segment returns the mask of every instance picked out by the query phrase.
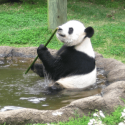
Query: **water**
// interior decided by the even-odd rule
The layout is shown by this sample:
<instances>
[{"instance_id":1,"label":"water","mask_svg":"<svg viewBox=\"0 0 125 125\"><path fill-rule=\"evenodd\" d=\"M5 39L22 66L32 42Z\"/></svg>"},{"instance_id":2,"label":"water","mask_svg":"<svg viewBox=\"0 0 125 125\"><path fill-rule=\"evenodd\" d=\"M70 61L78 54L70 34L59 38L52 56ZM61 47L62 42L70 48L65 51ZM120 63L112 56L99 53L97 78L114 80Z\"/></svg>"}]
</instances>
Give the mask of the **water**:
<instances>
[{"instance_id":1,"label":"water","mask_svg":"<svg viewBox=\"0 0 125 125\"><path fill-rule=\"evenodd\" d=\"M29 66L32 63L33 59L15 58L13 58L8 59L0 59L0 111L4 111L22 108L33 108L43 110L47 110L51 109L52 110L60 108L68 104L72 101L76 99L82 98L100 93L103 86L104 88L105 84L105 80L101 78L100 81L98 77L98 86L91 87L89 90L84 90L79 91L75 90L65 90L57 93L57 92L50 93L52 92L50 92L45 89L45 82L43 78L41 78L31 71L29 71L26 75L24 74L26 70ZM100 73L101 77L103 76L101 72Z\"/></svg>"}]
</instances>

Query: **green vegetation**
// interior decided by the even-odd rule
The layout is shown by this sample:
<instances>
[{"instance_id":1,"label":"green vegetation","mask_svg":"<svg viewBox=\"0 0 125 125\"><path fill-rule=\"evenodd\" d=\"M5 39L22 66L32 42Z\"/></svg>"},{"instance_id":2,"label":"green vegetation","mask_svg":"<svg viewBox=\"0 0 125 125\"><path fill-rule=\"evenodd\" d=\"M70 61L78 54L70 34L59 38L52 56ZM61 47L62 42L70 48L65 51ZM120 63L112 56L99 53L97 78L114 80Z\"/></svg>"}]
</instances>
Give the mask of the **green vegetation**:
<instances>
[{"instance_id":1,"label":"green vegetation","mask_svg":"<svg viewBox=\"0 0 125 125\"><path fill-rule=\"evenodd\" d=\"M4 4L0 5L0 45L6 45L19 47L24 46L38 46L41 44L42 44L46 43L52 32L47 29L47 3L43 0L40 1L42 2L38 2L34 4L27 4L29 3L20 4L14 3L16 4ZM52 43L50 46L47 47L58 49L60 45L59 41L58 43L55 37Z\"/></svg>"},{"instance_id":2,"label":"green vegetation","mask_svg":"<svg viewBox=\"0 0 125 125\"><path fill-rule=\"evenodd\" d=\"M95 51L99 52L99 53L103 54L104 57L109 58L114 58L121 61L125 63L125 57L124 59L125 53L125 38L124 34L125 28L125 1L123 0L105 0L107 1L101 0L68 0L68 20L73 20L71 19L79 20L84 23L86 27L91 26L95 29L95 33L91 40ZM1 4L0 7L0 45L6 45L18 47L33 46L38 46L41 44L45 44L49 37L51 36L52 32L47 29L47 1L45 0L38 0L34 2L33 0L28 3L28 2L9 4L11 3ZM55 35L52 41L48 46L50 48L54 49L58 49L62 46L61 42L57 41Z\"/></svg>"},{"instance_id":3,"label":"green vegetation","mask_svg":"<svg viewBox=\"0 0 125 125\"><path fill-rule=\"evenodd\" d=\"M106 115L106 118L101 119L103 123L105 123L107 125L118 125L118 123L123 122L123 118L119 118L121 117L121 112L122 112L124 108L120 106L117 108L116 109L116 110L109 115Z\"/></svg>"}]
</instances>

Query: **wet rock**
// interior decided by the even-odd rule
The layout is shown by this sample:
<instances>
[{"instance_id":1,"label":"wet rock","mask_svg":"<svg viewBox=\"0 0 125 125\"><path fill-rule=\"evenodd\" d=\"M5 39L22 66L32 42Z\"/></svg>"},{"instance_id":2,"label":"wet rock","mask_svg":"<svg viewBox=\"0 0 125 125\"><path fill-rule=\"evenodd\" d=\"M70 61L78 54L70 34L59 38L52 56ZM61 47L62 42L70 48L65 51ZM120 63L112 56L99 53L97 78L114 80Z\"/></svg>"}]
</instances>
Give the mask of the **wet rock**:
<instances>
[{"instance_id":1,"label":"wet rock","mask_svg":"<svg viewBox=\"0 0 125 125\"><path fill-rule=\"evenodd\" d=\"M14 48L13 52L13 56L16 57L22 57L31 58L35 58L37 55L37 50L36 52L37 47L24 47L20 48Z\"/></svg>"},{"instance_id":2,"label":"wet rock","mask_svg":"<svg viewBox=\"0 0 125 125\"><path fill-rule=\"evenodd\" d=\"M31 58L35 58L37 55L37 47L25 47L17 48L6 46L0 46L0 58L4 58L2 57L6 58L11 57L20 57ZM50 49L48 50L53 54L54 54L58 51L56 50L54 50Z\"/></svg>"},{"instance_id":3,"label":"wet rock","mask_svg":"<svg viewBox=\"0 0 125 125\"><path fill-rule=\"evenodd\" d=\"M96 62L97 67L100 68L104 69L105 71L105 75L106 73L108 83L111 83L117 81L121 81L125 80L125 64L123 64L123 63L118 61L114 59L107 59L100 56L101 57L97 57Z\"/></svg>"},{"instance_id":4,"label":"wet rock","mask_svg":"<svg viewBox=\"0 0 125 125\"><path fill-rule=\"evenodd\" d=\"M99 58L103 58L104 57L100 54L96 52L95 51L96 59L97 61Z\"/></svg>"},{"instance_id":5,"label":"wet rock","mask_svg":"<svg viewBox=\"0 0 125 125\"><path fill-rule=\"evenodd\" d=\"M5 46L0 46L0 58L6 58L12 56L13 47Z\"/></svg>"},{"instance_id":6,"label":"wet rock","mask_svg":"<svg viewBox=\"0 0 125 125\"><path fill-rule=\"evenodd\" d=\"M125 81L125 66L120 66L122 67L119 67L115 69L110 71L107 76L107 80L110 84L111 83L115 81Z\"/></svg>"}]
</instances>

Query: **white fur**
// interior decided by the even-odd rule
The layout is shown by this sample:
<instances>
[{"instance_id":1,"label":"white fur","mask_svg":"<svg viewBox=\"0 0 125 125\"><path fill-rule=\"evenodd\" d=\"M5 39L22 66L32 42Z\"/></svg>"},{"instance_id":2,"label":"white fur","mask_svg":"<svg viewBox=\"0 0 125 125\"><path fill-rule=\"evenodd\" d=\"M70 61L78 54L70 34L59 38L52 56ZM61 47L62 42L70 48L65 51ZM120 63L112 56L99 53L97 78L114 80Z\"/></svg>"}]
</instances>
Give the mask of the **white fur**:
<instances>
[{"instance_id":1,"label":"white fur","mask_svg":"<svg viewBox=\"0 0 125 125\"><path fill-rule=\"evenodd\" d=\"M58 27L63 29L61 30L63 31L57 31L56 35L59 40L63 42L66 46L75 46L75 49L79 51L83 52L87 54L91 57L95 58L95 56L91 43L90 38L88 38L88 37L84 39L84 38L86 35L85 31L85 27L81 22L74 20L70 20L72 21L69 21L66 23ZM69 35L68 32L68 31L71 26L74 29L73 34ZM59 34L64 35L66 36L64 37L60 36Z\"/></svg>"},{"instance_id":2,"label":"white fur","mask_svg":"<svg viewBox=\"0 0 125 125\"><path fill-rule=\"evenodd\" d=\"M83 75L77 75L64 78L62 78L55 82L57 83L64 88L73 88L71 89L80 88L84 88L88 87L96 82L96 67L93 71L87 74Z\"/></svg>"},{"instance_id":3,"label":"white fur","mask_svg":"<svg viewBox=\"0 0 125 125\"><path fill-rule=\"evenodd\" d=\"M85 53L91 57L95 58L95 53L94 53L90 39L90 37L89 39L88 37L84 39L83 42L82 42L79 44L75 46L76 51L77 50Z\"/></svg>"},{"instance_id":4,"label":"white fur","mask_svg":"<svg viewBox=\"0 0 125 125\"><path fill-rule=\"evenodd\" d=\"M63 42L66 46L73 46L78 44L81 43L86 34L85 33L84 31L85 29L84 25L80 22L75 20L71 20L73 21L68 21L68 22L58 27L64 29L61 31L57 31L56 35L59 40ZM73 33L74 34L69 35L68 31L71 26L74 30ZM64 37L60 36L59 34L64 35L66 36Z\"/></svg>"}]
</instances>

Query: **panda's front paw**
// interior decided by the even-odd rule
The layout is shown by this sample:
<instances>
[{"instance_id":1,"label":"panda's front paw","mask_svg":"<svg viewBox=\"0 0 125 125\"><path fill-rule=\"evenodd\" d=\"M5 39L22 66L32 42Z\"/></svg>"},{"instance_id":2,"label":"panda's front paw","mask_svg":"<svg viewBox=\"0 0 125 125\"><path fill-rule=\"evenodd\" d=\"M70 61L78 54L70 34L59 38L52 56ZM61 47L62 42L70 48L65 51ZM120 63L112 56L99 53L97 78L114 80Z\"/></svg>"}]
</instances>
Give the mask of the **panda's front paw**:
<instances>
[{"instance_id":1,"label":"panda's front paw","mask_svg":"<svg viewBox=\"0 0 125 125\"><path fill-rule=\"evenodd\" d=\"M37 52L38 54L42 53L42 52L47 50L47 48L42 44L38 47Z\"/></svg>"}]
</instances>

